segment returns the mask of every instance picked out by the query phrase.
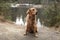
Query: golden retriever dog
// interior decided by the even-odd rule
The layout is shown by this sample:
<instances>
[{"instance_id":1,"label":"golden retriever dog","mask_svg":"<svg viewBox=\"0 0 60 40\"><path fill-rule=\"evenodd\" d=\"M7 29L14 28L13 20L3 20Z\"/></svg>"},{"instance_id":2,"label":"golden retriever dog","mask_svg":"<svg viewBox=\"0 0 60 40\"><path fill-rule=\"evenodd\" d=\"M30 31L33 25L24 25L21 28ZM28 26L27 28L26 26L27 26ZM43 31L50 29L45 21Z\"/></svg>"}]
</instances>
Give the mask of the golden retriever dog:
<instances>
[{"instance_id":1,"label":"golden retriever dog","mask_svg":"<svg viewBox=\"0 0 60 40\"><path fill-rule=\"evenodd\" d=\"M36 8L29 8L26 13L27 13L26 19L27 23L26 28L26 34L24 35L27 35L29 33L33 33L34 35L35 36L36 36L37 30L36 19L37 12Z\"/></svg>"}]
</instances>

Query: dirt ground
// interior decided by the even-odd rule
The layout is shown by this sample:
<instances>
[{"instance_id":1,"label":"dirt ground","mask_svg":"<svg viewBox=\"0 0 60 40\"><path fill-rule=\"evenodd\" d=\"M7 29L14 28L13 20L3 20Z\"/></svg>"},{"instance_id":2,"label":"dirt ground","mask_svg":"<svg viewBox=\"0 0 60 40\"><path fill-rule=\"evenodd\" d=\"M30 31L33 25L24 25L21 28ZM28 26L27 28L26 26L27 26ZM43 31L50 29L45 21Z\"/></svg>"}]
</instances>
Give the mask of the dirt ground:
<instances>
[{"instance_id":1,"label":"dirt ground","mask_svg":"<svg viewBox=\"0 0 60 40\"><path fill-rule=\"evenodd\" d=\"M60 40L60 32L54 31L50 31L52 30L44 26L42 27L38 27L38 38L35 37L31 34L30 34L26 36L24 36L25 31L25 27L23 26L13 24L5 23L7 22L3 23L0 23L0 40Z\"/></svg>"}]
</instances>

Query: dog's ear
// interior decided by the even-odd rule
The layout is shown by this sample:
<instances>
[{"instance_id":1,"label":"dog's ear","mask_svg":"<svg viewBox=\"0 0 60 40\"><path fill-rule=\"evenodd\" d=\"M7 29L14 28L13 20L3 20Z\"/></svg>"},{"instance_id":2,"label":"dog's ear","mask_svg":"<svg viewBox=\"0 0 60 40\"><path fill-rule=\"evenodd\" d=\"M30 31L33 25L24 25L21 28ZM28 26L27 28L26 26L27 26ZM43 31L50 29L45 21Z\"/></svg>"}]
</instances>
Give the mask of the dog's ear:
<instances>
[{"instance_id":1,"label":"dog's ear","mask_svg":"<svg viewBox=\"0 0 60 40\"><path fill-rule=\"evenodd\" d=\"M39 12L36 12L36 16L37 14Z\"/></svg>"},{"instance_id":2,"label":"dog's ear","mask_svg":"<svg viewBox=\"0 0 60 40\"><path fill-rule=\"evenodd\" d=\"M29 10L27 10L26 14L30 13L29 12Z\"/></svg>"},{"instance_id":3,"label":"dog's ear","mask_svg":"<svg viewBox=\"0 0 60 40\"><path fill-rule=\"evenodd\" d=\"M38 13L36 9L36 11L36 16Z\"/></svg>"},{"instance_id":4,"label":"dog's ear","mask_svg":"<svg viewBox=\"0 0 60 40\"><path fill-rule=\"evenodd\" d=\"M30 10L29 8L26 13L27 14L29 14Z\"/></svg>"}]
</instances>

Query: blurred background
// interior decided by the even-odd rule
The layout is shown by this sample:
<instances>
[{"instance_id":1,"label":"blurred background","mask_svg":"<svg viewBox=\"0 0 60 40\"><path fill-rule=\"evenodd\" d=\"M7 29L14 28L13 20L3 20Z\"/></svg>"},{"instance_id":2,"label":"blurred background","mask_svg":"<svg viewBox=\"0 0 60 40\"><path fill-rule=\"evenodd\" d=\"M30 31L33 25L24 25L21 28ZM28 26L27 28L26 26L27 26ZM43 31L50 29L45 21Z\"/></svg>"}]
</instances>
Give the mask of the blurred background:
<instances>
[{"instance_id":1,"label":"blurred background","mask_svg":"<svg viewBox=\"0 0 60 40\"><path fill-rule=\"evenodd\" d=\"M29 8L34 7L38 10L37 19L38 20L39 18L40 23L46 26L50 27L55 26L59 26L60 24L60 0L0 0L0 23L1 21L4 22L7 20L10 21L15 22L21 17L23 21L24 22L25 22L26 12Z\"/></svg>"}]
</instances>

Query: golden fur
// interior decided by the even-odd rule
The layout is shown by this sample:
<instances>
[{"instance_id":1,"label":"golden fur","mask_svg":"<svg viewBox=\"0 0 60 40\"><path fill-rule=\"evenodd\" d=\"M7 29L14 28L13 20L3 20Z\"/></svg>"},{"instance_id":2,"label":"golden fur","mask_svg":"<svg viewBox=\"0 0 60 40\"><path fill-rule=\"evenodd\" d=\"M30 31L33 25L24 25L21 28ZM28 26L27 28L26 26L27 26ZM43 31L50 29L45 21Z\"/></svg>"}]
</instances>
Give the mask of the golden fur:
<instances>
[{"instance_id":1,"label":"golden fur","mask_svg":"<svg viewBox=\"0 0 60 40\"><path fill-rule=\"evenodd\" d=\"M27 13L26 19L27 23L26 28L26 35L28 33L32 33L36 34L37 33L37 29L36 20L37 11L36 8L29 8L26 13Z\"/></svg>"}]
</instances>

